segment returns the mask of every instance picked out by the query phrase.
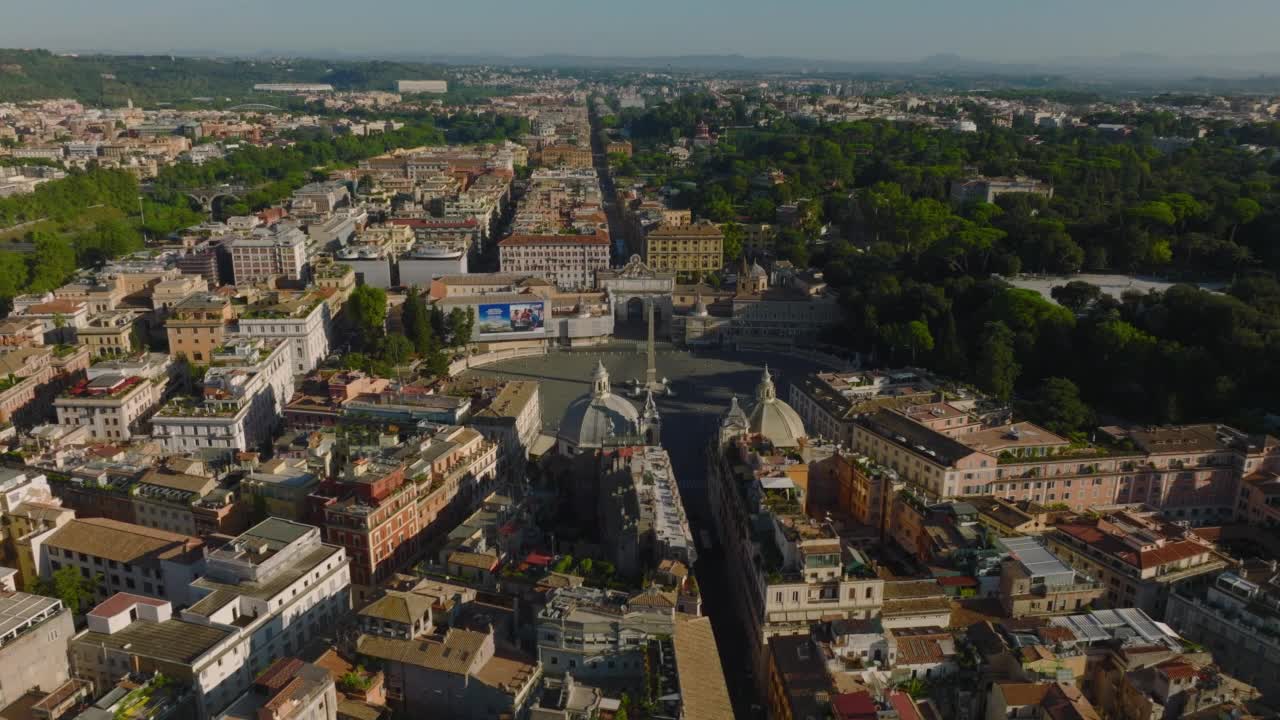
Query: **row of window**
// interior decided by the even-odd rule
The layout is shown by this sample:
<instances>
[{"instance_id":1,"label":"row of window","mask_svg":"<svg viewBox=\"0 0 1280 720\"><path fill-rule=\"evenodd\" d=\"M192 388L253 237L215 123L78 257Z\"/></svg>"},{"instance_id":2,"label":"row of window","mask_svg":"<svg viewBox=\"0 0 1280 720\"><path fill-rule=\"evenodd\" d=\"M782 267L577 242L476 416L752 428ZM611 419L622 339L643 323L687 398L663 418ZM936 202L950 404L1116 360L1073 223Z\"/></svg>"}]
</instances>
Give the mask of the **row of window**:
<instances>
[{"instance_id":1,"label":"row of window","mask_svg":"<svg viewBox=\"0 0 1280 720\"><path fill-rule=\"evenodd\" d=\"M108 591L104 588L97 588L97 594L105 597L120 591L121 586L128 590L137 590L137 584L134 578L127 576L122 580L118 574L112 573L104 576L104 581L113 587ZM145 593L163 597L165 593L165 585L156 585L149 581L142 581L142 588ZM92 574L88 566L80 566L80 571L83 578L92 580ZM53 572L57 572L62 566L61 562L50 560L50 567Z\"/></svg>"},{"instance_id":2,"label":"row of window","mask_svg":"<svg viewBox=\"0 0 1280 720\"><path fill-rule=\"evenodd\" d=\"M821 588L819 598L822 599L837 599L836 595L828 593L827 591L834 591L838 588ZM871 601L874 597L875 586L868 586L864 588L864 599ZM857 601L857 587L851 587L849 590L847 599L853 601ZM800 591L796 590L791 592L791 603L800 603ZM775 603L782 604L784 595L783 591L775 591Z\"/></svg>"}]
</instances>

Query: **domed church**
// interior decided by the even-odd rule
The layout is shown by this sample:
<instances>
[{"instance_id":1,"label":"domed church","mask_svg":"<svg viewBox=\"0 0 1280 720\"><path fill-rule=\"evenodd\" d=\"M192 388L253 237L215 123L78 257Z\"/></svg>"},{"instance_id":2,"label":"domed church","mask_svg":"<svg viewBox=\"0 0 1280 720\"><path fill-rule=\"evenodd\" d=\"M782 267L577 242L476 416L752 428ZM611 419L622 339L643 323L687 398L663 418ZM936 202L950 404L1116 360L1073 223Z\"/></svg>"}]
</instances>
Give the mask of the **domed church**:
<instances>
[{"instance_id":1,"label":"domed church","mask_svg":"<svg viewBox=\"0 0 1280 720\"><path fill-rule=\"evenodd\" d=\"M761 380L756 389L755 403L747 417L747 430L752 435L760 436L778 448L792 448L800 446L807 437L803 422L798 413L785 402L777 397L776 387L766 365Z\"/></svg>"},{"instance_id":2,"label":"domed church","mask_svg":"<svg viewBox=\"0 0 1280 720\"><path fill-rule=\"evenodd\" d=\"M558 433L560 453L572 455L601 448L624 445L656 445L659 441L660 419L651 392L646 398L643 413L625 397L613 393L607 368L600 361L593 374L591 391L574 400L567 408Z\"/></svg>"}]
</instances>

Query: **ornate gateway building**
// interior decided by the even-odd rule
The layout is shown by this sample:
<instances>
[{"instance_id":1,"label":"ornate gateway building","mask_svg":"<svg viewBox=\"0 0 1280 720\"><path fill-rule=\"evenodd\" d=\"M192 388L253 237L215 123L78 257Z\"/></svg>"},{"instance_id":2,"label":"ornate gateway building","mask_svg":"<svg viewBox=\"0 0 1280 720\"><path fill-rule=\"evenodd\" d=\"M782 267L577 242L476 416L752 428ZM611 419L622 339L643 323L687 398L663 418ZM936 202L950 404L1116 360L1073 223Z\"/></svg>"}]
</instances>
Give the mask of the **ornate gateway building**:
<instances>
[{"instance_id":1,"label":"ornate gateway building","mask_svg":"<svg viewBox=\"0 0 1280 720\"><path fill-rule=\"evenodd\" d=\"M672 296L675 289L675 273L655 271L637 255L633 255L622 269L597 271L597 284L606 291L613 311L616 324L629 324L637 326L647 322L646 306L651 303L654 308L654 318L657 330L663 336L669 336L673 311Z\"/></svg>"}]
</instances>

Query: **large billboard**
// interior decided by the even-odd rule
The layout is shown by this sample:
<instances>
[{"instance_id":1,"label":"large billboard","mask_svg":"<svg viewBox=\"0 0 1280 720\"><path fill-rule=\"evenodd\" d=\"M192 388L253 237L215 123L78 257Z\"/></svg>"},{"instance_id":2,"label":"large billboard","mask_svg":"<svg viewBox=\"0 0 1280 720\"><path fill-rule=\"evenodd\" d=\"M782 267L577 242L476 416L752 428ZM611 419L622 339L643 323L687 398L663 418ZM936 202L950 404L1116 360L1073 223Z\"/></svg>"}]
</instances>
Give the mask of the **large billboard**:
<instances>
[{"instance_id":1,"label":"large billboard","mask_svg":"<svg viewBox=\"0 0 1280 720\"><path fill-rule=\"evenodd\" d=\"M487 336L504 335L542 334L544 329L544 301L486 304L478 305L476 329L477 336L482 338Z\"/></svg>"}]
</instances>

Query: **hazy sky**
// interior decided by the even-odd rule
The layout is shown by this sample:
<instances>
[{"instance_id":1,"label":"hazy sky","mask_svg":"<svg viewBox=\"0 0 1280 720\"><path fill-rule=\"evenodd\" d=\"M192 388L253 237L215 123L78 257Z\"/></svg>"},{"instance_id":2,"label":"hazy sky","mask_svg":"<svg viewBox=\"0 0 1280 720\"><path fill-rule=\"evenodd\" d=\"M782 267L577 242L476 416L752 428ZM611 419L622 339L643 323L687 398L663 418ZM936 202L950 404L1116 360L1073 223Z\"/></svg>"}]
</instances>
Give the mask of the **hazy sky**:
<instances>
[{"instance_id":1,"label":"hazy sky","mask_svg":"<svg viewBox=\"0 0 1280 720\"><path fill-rule=\"evenodd\" d=\"M938 53L956 53L976 59L1025 61L1065 56L1106 55L1135 52L1188 56L1274 52L1280 20L1280 0L958 0L329 0L0 0L0 46L133 51L191 50L308 52L423 53L637 55L730 53L856 60L908 60Z\"/></svg>"}]
</instances>

